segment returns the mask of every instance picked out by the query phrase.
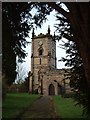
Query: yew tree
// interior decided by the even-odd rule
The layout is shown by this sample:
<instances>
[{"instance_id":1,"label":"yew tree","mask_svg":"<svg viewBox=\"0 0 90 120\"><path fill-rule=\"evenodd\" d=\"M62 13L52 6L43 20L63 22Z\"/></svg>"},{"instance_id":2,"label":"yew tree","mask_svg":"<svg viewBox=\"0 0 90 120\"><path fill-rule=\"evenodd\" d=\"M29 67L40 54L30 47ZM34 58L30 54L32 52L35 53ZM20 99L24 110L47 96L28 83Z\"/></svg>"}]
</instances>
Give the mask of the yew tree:
<instances>
[{"instance_id":1,"label":"yew tree","mask_svg":"<svg viewBox=\"0 0 90 120\"><path fill-rule=\"evenodd\" d=\"M46 20L46 15L48 15L52 9L47 4L47 7L45 3L45 5L39 4L32 2L3 2L2 5L2 70L3 76L4 76L6 80L8 85L11 85L15 80L17 74L16 69L16 64L17 66L16 59L17 55L18 57L18 62L20 62L22 63L24 58L26 57L26 53L24 48L26 48L28 41L27 42L26 37L29 37L29 31L33 29L33 25L35 24L37 26L41 27L42 23ZM34 17L31 13L31 10L34 8L38 9L38 11L36 15ZM40 11L44 10L43 11L43 12Z\"/></svg>"},{"instance_id":2,"label":"yew tree","mask_svg":"<svg viewBox=\"0 0 90 120\"><path fill-rule=\"evenodd\" d=\"M89 99L88 98L89 90L87 86L87 83L85 75L85 71L83 65L82 58L81 58L77 49L77 47L75 43L76 42L69 41L67 43L66 41L63 45L62 43L62 47L66 50L66 57L62 57L60 61L61 61L65 62L65 66L70 67L70 71L66 74L63 76L65 76L64 80L65 80L69 79L70 81L70 85L72 92L73 90L72 98L73 98L75 102L75 106L76 105L82 106L83 109L82 114L84 115L88 115L90 114L89 110L88 101Z\"/></svg>"}]
</instances>

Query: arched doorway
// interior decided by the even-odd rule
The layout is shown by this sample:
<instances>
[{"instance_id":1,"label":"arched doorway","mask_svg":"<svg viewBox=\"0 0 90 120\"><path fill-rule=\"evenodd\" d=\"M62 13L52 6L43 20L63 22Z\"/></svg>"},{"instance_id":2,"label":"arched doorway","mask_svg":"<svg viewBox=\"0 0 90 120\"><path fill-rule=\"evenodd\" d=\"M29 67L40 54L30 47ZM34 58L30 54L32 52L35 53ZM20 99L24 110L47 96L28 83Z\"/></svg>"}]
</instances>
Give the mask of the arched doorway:
<instances>
[{"instance_id":1,"label":"arched doorway","mask_svg":"<svg viewBox=\"0 0 90 120\"><path fill-rule=\"evenodd\" d=\"M55 89L53 84L50 84L49 87L49 95L55 95Z\"/></svg>"}]
</instances>

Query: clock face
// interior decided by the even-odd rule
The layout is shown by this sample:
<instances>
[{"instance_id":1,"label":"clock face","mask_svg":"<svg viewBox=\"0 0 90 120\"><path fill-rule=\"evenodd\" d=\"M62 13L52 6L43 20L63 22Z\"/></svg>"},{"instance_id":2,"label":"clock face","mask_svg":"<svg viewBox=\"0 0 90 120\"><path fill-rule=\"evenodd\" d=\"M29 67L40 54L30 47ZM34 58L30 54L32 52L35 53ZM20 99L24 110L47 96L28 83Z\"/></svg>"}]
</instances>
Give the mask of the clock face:
<instances>
[{"instance_id":1,"label":"clock face","mask_svg":"<svg viewBox=\"0 0 90 120\"><path fill-rule=\"evenodd\" d=\"M42 45L43 44L42 41L39 41L39 45Z\"/></svg>"}]
</instances>

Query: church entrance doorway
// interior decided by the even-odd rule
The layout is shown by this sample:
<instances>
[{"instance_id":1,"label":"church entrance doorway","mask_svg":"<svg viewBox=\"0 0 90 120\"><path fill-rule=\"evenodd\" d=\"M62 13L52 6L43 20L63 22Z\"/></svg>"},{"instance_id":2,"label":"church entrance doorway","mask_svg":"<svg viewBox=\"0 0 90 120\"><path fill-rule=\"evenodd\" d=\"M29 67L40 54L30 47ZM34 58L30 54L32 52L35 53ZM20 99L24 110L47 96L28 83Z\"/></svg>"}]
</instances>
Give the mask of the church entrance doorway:
<instances>
[{"instance_id":1,"label":"church entrance doorway","mask_svg":"<svg viewBox=\"0 0 90 120\"><path fill-rule=\"evenodd\" d=\"M49 95L55 95L55 89L53 84L50 84L49 87Z\"/></svg>"}]
</instances>

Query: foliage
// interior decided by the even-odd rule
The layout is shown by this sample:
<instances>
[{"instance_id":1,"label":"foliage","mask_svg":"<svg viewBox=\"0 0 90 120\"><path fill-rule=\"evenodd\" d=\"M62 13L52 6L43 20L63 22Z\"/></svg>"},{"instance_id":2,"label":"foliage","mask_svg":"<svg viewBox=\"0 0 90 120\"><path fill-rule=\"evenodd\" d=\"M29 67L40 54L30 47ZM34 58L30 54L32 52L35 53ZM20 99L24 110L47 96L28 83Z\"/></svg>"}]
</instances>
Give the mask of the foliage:
<instances>
[{"instance_id":1,"label":"foliage","mask_svg":"<svg viewBox=\"0 0 90 120\"><path fill-rule=\"evenodd\" d=\"M70 81L70 85L74 93L73 96L74 100L77 101L76 106L77 104L82 106L83 104L83 109L84 115L88 110L88 89L86 80L85 76L85 72L83 67L83 63L78 51L75 43L71 42L68 41L68 42L63 45L65 46L67 55L65 59L64 56L61 60L64 62L66 62L65 65L69 67L71 67L70 71L65 77L65 79L68 79L69 77Z\"/></svg>"},{"instance_id":2,"label":"foliage","mask_svg":"<svg viewBox=\"0 0 90 120\"><path fill-rule=\"evenodd\" d=\"M26 47L27 42L28 43L24 38L28 36L28 32L30 28L29 27L27 23L26 24L26 20L22 21L22 15L21 17L20 13L21 15L20 8L22 8L22 5L19 3L10 3L6 2L8 3L3 3L2 6L2 34L3 32L2 37L3 42L2 46L2 50L3 54L2 58L2 62L3 70L2 68L3 75L4 73L7 79L8 79L7 84L9 84L9 85L13 82L14 82L16 75L16 56L19 56L19 61L22 62L22 58L25 58L26 54L24 50L23 51L22 47Z\"/></svg>"},{"instance_id":3,"label":"foliage","mask_svg":"<svg viewBox=\"0 0 90 120\"><path fill-rule=\"evenodd\" d=\"M7 94L5 101L2 102L2 115L3 119L9 119L14 118L12 119L17 118L18 114L19 115L30 105L40 96L36 95L32 95L25 93L16 93L12 94L11 93Z\"/></svg>"},{"instance_id":4,"label":"foliage","mask_svg":"<svg viewBox=\"0 0 90 120\"><path fill-rule=\"evenodd\" d=\"M72 31L71 26L69 22L66 17L65 18L62 14L58 13L54 16L56 16L56 20L59 22L56 24L55 23L56 32L59 34L56 38L56 40L60 40L64 37L68 36L70 38L72 35Z\"/></svg>"},{"instance_id":5,"label":"foliage","mask_svg":"<svg viewBox=\"0 0 90 120\"><path fill-rule=\"evenodd\" d=\"M2 60L3 68L2 70L8 80L7 79L7 84L9 84L9 85L13 83L15 79L17 73L16 70L16 58L18 55L18 60L19 62L23 62L23 60L26 56L26 53L24 49L28 43L26 40L26 37L29 37L28 34L31 29L32 29L34 24L37 26L41 27L41 23L42 24L45 19L46 21L46 15L49 15L52 10L50 6L45 3L41 3L27 2L13 2L7 3L9 2L4 2L2 5L2 31L3 47L2 45L3 51L3 55ZM34 15L34 16L29 12L34 8L38 9L37 10L37 14Z\"/></svg>"},{"instance_id":6,"label":"foliage","mask_svg":"<svg viewBox=\"0 0 90 120\"><path fill-rule=\"evenodd\" d=\"M44 3L35 3L31 2L27 3L19 3L15 2L17 3L3 3L3 12L2 18L3 24L2 28L3 36L2 34L3 42L3 72L8 79L8 84L10 84L14 81L16 74L16 58L17 54L19 57L19 61L22 62L22 58L25 58L26 55L24 50L20 47L23 46L24 48L27 43L25 39L28 35L28 30L31 30L32 26L33 28L33 23L37 24L35 25L41 27L42 24L45 19L46 21L46 16L49 15L52 10L53 9L57 10L59 14L58 13L57 18L60 22L60 23L57 28L57 29L59 32L60 33L59 38L64 37L70 40L78 42L77 43L81 54L82 52L81 46L82 47L83 44L84 51L87 58L87 59L82 55L83 59L84 64L85 62L85 67L87 67L86 73L87 81L89 81L89 75L87 71L89 70L89 66L86 66L88 63L89 65L89 56L90 56L88 51L90 47L90 44L88 44L89 41L87 33L88 26L86 16L88 16L88 9L89 4L87 3L83 4L85 3L65 3L68 7L69 8L69 12L65 11L60 5L60 2L50 3L52 2ZM34 7L36 8L38 13L33 16L33 18L29 11ZM69 65L71 66L72 64L74 59L72 57L72 59L70 62L69 60L67 65L71 64ZM84 9L84 15L82 11L82 10ZM83 26L83 22L85 26L84 28ZM75 60L78 62L76 58ZM28 20L29 18L29 22Z\"/></svg>"},{"instance_id":7,"label":"foliage","mask_svg":"<svg viewBox=\"0 0 90 120\"><path fill-rule=\"evenodd\" d=\"M33 18L34 22L36 26L36 28L38 27L42 28L41 27L44 22L46 22L47 18L48 17L46 16L51 14L49 13L53 11L53 9L50 5L45 2L36 2L38 3L34 3L33 6L37 11Z\"/></svg>"},{"instance_id":8,"label":"foliage","mask_svg":"<svg viewBox=\"0 0 90 120\"><path fill-rule=\"evenodd\" d=\"M80 10L84 7L88 6L86 3L85 6L82 2L82 4L77 3L77 5L74 3L66 3L64 4L68 7L67 12L61 9L61 4L59 3L56 5L51 5L55 8L57 6L58 15L57 13L56 16L58 22L59 20L59 23L55 25L56 29L59 34L59 36L56 36L57 41L58 40L62 40L64 44L60 47L64 49L65 49L67 54L67 58L62 58L62 61L66 63L65 65L68 67L71 67L71 73L67 74L69 75L64 77L71 79L71 87L73 88L74 94L74 98L78 103L76 104L80 104L83 105L84 111L84 113L90 114L90 108L89 103L90 105L89 101L90 103L89 95L90 97L89 90L89 86L90 86L88 81L89 76L88 78L85 78L89 75L86 75L88 70L86 70L89 66L85 68L85 62L89 57L89 55L86 55L87 53L84 48L86 47L87 52L88 45L86 45L88 40L88 35L84 36L83 31L82 32L80 31L82 27L81 19L82 19L81 15L82 15L84 20L85 20L85 16L83 16L89 13L87 12L84 14L79 11ZM62 39L63 37L70 41L70 42L65 43ZM84 46L83 44L83 40L87 40L84 42ZM76 6L77 10L73 8ZM84 21L85 24L87 27L86 23L86 21ZM86 12L88 9L89 8L86 8ZM78 17L75 16L76 13ZM86 32L88 28L86 27ZM79 47L79 51L77 50ZM82 58L80 56L81 54ZM88 61L87 61L87 65L88 63ZM75 45L77 44L77 46ZM70 15L72 16L69 16ZM80 24L77 24L78 23ZM71 42L72 41L74 42ZM75 43L76 41L76 44ZM87 56L84 56L85 55Z\"/></svg>"}]
</instances>

